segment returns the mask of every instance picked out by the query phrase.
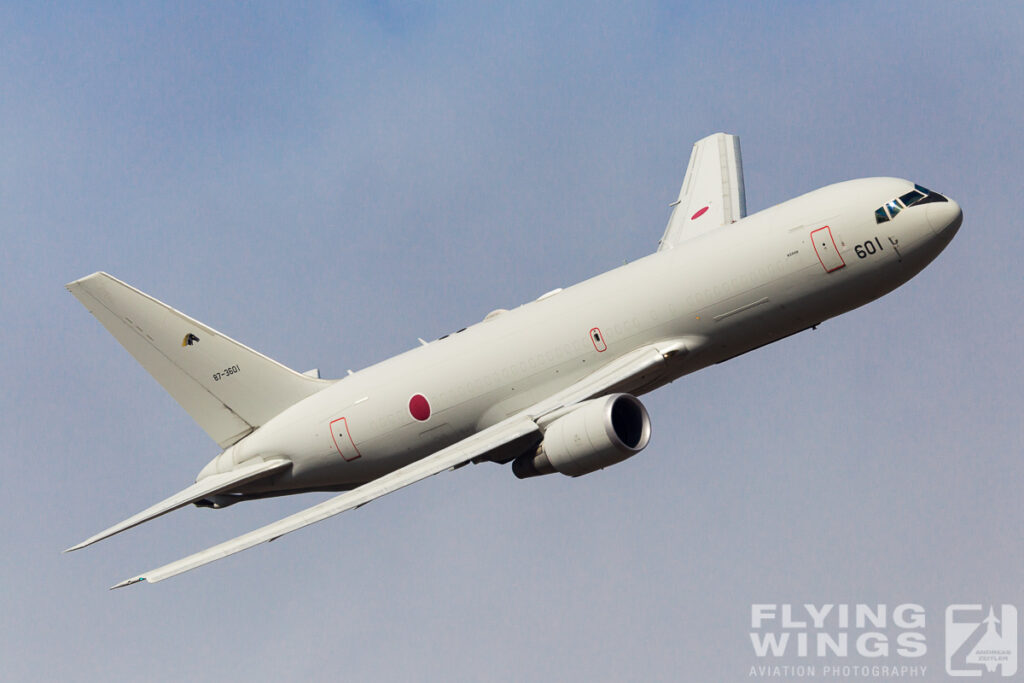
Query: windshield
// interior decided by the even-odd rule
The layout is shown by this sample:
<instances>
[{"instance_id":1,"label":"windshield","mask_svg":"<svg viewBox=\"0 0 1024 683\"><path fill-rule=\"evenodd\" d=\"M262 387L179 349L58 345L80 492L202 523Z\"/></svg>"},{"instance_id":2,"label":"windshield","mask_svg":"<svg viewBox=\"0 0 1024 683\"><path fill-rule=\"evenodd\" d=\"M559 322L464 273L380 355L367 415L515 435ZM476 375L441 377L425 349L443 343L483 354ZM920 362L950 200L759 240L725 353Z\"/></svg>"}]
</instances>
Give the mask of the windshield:
<instances>
[{"instance_id":1,"label":"windshield","mask_svg":"<svg viewBox=\"0 0 1024 683\"><path fill-rule=\"evenodd\" d=\"M911 206L935 202L947 202L947 198L920 185L915 184L915 189L887 202L881 207L875 210L876 223L883 223L893 218L903 209Z\"/></svg>"}]
</instances>

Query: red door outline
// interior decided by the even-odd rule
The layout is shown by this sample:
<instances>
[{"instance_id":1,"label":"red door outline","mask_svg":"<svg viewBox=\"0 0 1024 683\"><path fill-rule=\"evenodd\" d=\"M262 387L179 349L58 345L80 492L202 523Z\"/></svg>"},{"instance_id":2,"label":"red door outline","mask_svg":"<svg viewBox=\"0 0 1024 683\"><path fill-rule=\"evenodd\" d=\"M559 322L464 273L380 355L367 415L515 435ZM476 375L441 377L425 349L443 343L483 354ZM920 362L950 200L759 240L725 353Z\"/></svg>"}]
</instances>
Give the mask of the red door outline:
<instances>
[{"instance_id":1,"label":"red door outline","mask_svg":"<svg viewBox=\"0 0 1024 683\"><path fill-rule=\"evenodd\" d=\"M357 459L361 456L351 437L346 417L341 417L330 422L331 433L334 444L339 453L345 461L351 461ZM350 447L350 451L356 454L351 457L346 456L345 452L342 448L342 444L346 444L346 451Z\"/></svg>"},{"instance_id":2,"label":"red door outline","mask_svg":"<svg viewBox=\"0 0 1024 683\"><path fill-rule=\"evenodd\" d=\"M836 245L829 226L824 226L812 231L810 234L812 244L823 268L828 274L844 267L845 263ZM824 234L819 235L817 234L825 230ZM831 250L828 248L831 244Z\"/></svg>"},{"instance_id":3,"label":"red door outline","mask_svg":"<svg viewBox=\"0 0 1024 683\"><path fill-rule=\"evenodd\" d=\"M590 338L597 352L602 352L606 350L607 346L599 327L594 327L589 330Z\"/></svg>"}]
</instances>

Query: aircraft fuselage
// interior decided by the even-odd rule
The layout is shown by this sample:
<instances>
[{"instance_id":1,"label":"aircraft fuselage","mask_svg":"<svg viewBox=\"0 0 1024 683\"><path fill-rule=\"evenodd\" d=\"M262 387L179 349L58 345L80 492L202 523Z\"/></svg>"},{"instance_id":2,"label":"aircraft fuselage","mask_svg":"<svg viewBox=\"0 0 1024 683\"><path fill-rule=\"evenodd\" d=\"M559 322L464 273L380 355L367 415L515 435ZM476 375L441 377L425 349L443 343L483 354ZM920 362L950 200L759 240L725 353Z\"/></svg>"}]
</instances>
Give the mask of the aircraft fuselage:
<instances>
[{"instance_id":1,"label":"aircraft fuselage","mask_svg":"<svg viewBox=\"0 0 1024 683\"><path fill-rule=\"evenodd\" d=\"M962 214L954 201L936 201L908 207L888 221L876 222L875 209L914 188L910 181L892 178L868 178L827 186L699 236L674 249L661 251L514 309L490 315L483 321L350 375L289 408L214 459L199 476L226 471L253 458L283 456L293 463L290 470L242 489L245 494L352 488L406 465L497 422L570 385L626 353L652 343L680 339L686 351L670 358L659 376L620 389L638 395L697 370L783 338L869 302L907 282L939 254L959 228Z\"/></svg>"}]
</instances>

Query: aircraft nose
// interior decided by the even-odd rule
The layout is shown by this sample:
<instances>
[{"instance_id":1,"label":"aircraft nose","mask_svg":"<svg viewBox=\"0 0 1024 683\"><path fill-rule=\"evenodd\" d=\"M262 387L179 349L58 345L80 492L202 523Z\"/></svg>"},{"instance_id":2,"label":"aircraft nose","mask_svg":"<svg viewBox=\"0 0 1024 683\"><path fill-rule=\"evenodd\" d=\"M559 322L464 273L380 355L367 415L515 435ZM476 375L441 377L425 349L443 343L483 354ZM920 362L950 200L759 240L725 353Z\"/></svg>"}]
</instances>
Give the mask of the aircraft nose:
<instances>
[{"instance_id":1,"label":"aircraft nose","mask_svg":"<svg viewBox=\"0 0 1024 683\"><path fill-rule=\"evenodd\" d=\"M932 229L935 234L941 234L948 231L951 238L962 225L963 215L960 205L951 198L944 202L934 202L927 205L927 218Z\"/></svg>"}]
</instances>

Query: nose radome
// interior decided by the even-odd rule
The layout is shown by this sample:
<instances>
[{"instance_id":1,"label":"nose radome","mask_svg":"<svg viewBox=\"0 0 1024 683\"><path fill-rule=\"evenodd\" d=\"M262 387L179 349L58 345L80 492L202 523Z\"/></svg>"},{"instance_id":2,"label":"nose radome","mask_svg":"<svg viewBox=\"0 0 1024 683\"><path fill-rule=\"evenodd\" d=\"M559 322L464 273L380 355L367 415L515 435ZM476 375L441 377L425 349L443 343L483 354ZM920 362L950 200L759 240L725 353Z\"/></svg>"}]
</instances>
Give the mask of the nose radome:
<instances>
[{"instance_id":1,"label":"nose radome","mask_svg":"<svg viewBox=\"0 0 1024 683\"><path fill-rule=\"evenodd\" d=\"M928 205L928 222L932 227L932 231L938 234L947 230L952 230L954 234L964 220L964 213L956 202L949 200L945 202L934 202Z\"/></svg>"},{"instance_id":2,"label":"nose radome","mask_svg":"<svg viewBox=\"0 0 1024 683\"><path fill-rule=\"evenodd\" d=\"M959 228L962 222L963 216L962 211L958 203L951 199L945 202L934 202L927 205L927 218L934 233L938 234L948 231L956 232Z\"/></svg>"}]
</instances>

